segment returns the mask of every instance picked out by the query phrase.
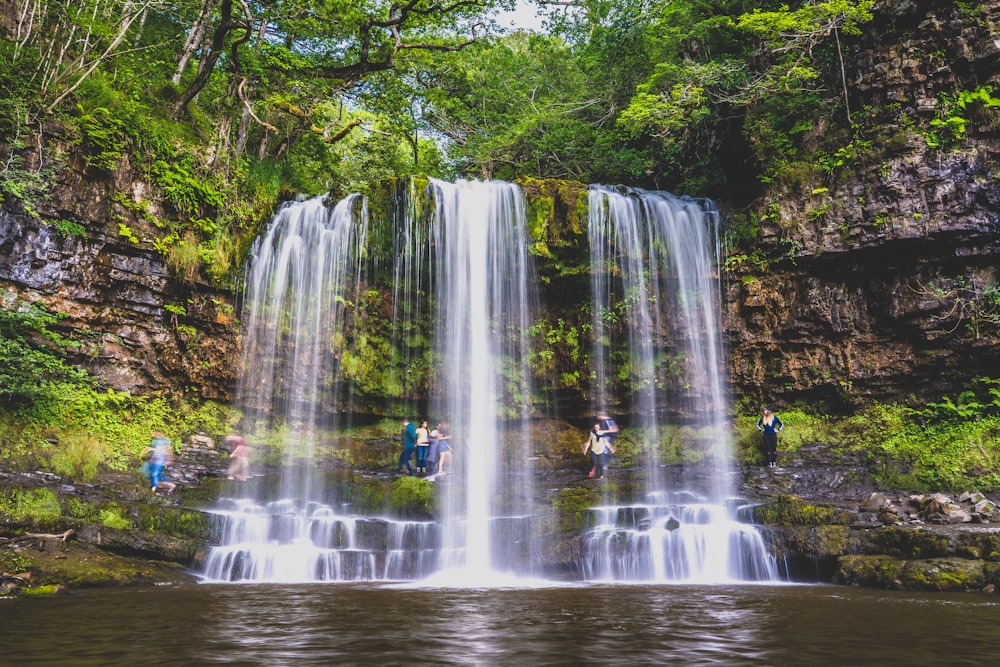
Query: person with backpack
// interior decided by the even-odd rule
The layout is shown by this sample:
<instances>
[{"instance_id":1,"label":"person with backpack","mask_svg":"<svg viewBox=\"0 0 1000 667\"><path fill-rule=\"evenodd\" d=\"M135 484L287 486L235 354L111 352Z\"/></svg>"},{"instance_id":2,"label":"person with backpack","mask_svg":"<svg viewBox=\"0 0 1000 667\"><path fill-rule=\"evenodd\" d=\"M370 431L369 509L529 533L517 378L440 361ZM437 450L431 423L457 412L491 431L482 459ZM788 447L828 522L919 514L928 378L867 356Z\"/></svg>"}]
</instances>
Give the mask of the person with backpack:
<instances>
[{"instance_id":1,"label":"person with backpack","mask_svg":"<svg viewBox=\"0 0 1000 667\"><path fill-rule=\"evenodd\" d=\"M612 443L611 431L601 428L607 425L600 420L596 420L587 440L583 443L582 448L585 455L589 452L592 468L587 477L591 478L604 479L605 470L608 465L611 453L616 451Z\"/></svg>"}]
</instances>

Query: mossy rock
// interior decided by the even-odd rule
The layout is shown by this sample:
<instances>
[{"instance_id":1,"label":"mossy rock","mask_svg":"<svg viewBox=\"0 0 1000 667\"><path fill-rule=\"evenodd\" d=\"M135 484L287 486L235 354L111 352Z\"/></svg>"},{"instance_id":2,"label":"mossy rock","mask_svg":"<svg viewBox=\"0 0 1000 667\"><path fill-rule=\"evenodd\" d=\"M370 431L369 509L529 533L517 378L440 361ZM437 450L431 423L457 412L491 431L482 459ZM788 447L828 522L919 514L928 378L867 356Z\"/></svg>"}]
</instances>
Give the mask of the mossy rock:
<instances>
[{"instance_id":1,"label":"mossy rock","mask_svg":"<svg viewBox=\"0 0 1000 667\"><path fill-rule=\"evenodd\" d=\"M950 536L944 533L901 527L885 527L866 531L862 535L862 552L869 554L880 554L898 558L922 559L951 556L955 554L955 548Z\"/></svg>"},{"instance_id":2,"label":"mossy rock","mask_svg":"<svg viewBox=\"0 0 1000 667\"><path fill-rule=\"evenodd\" d=\"M405 518L420 520L427 520L433 518L435 505L435 492L433 483L418 477L405 476L397 479L392 483L389 500L390 507L394 513Z\"/></svg>"},{"instance_id":3,"label":"mossy rock","mask_svg":"<svg viewBox=\"0 0 1000 667\"><path fill-rule=\"evenodd\" d=\"M856 555L840 557L838 569L834 577L834 583L877 588L920 591L955 591L980 590L986 582L983 561L955 558L912 560L903 560L885 556Z\"/></svg>"},{"instance_id":4,"label":"mossy rock","mask_svg":"<svg viewBox=\"0 0 1000 667\"><path fill-rule=\"evenodd\" d=\"M956 552L963 557L981 559L995 563L1000 562L1000 533L990 532L980 532L972 533L965 532L958 534Z\"/></svg>"},{"instance_id":5,"label":"mossy rock","mask_svg":"<svg viewBox=\"0 0 1000 667\"><path fill-rule=\"evenodd\" d=\"M135 523L138 529L149 533L174 536L190 539L200 539L205 540L209 538L211 527L211 517L207 513L180 507L149 503L137 505L135 509Z\"/></svg>"},{"instance_id":6,"label":"mossy rock","mask_svg":"<svg viewBox=\"0 0 1000 667\"><path fill-rule=\"evenodd\" d=\"M838 525L822 525L820 526L794 526L777 528L772 531L774 536L774 547L779 557L790 558L798 557L809 558L819 558L838 557L856 551L856 533L846 526Z\"/></svg>"},{"instance_id":7,"label":"mossy rock","mask_svg":"<svg viewBox=\"0 0 1000 667\"><path fill-rule=\"evenodd\" d=\"M75 541L40 540L20 545L17 556L20 561L28 563L31 575L31 589L45 589L52 586L86 587L109 586L120 586L161 583L187 583L193 580L180 564L137 557L128 557L114 553L87 543Z\"/></svg>"},{"instance_id":8,"label":"mossy rock","mask_svg":"<svg viewBox=\"0 0 1000 667\"><path fill-rule=\"evenodd\" d=\"M851 513L832 506L809 503L794 495L785 494L778 497L776 501L760 505L754 508L754 516L757 522L769 525L791 526L796 525L816 526L821 525L848 525L854 521L856 517Z\"/></svg>"},{"instance_id":9,"label":"mossy rock","mask_svg":"<svg viewBox=\"0 0 1000 667\"><path fill-rule=\"evenodd\" d=\"M41 586L25 588L21 590L21 594L25 596L34 596L43 597L57 595L66 593L69 589L65 586L60 584L50 584Z\"/></svg>"},{"instance_id":10,"label":"mossy rock","mask_svg":"<svg viewBox=\"0 0 1000 667\"><path fill-rule=\"evenodd\" d=\"M548 498L554 509L554 515L557 519L557 525L553 526L554 532L562 532L577 533L590 527L593 521L593 513L589 510L600 503L601 497L596 486L592 485L575 485L558 490Z\"/></svg>"}]
</instances>

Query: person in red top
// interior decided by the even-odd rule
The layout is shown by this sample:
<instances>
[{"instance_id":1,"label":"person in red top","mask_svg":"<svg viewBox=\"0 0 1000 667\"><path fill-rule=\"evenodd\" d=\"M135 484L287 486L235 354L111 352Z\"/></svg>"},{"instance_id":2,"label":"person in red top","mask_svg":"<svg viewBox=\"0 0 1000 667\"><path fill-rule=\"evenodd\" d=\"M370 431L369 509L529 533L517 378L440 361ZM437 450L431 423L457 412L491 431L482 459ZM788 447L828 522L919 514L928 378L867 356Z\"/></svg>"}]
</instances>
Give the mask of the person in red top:
<instances>
[{"instance_id":1,"label":"person in red top","mask_svg":"<svg viewBox=\"0 0 1000 667\"><path fill-rule=\"evenodd\" d=\"M224 443L231 447L230 457L231 461L227 471L227 478L231 480L245 481L250 478L249 462L250 446L246 439L239 435L233 434L227 436L223 439Z\"/></svg>"}]
</instances>

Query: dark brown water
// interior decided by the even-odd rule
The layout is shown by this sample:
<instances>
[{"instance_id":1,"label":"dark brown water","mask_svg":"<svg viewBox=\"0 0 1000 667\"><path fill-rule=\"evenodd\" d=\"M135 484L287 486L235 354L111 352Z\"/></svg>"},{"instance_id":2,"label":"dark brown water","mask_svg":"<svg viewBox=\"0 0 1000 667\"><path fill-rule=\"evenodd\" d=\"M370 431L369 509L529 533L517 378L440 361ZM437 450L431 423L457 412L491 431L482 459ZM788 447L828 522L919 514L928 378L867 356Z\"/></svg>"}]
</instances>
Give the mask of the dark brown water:
<instances>
[{"instance_id":1,"label":"dark brown water","mask_svg":"<svg viewBox=\"0 0 1000 667\"><path fill-rule=\"evenodd\" d=\"M6 665L532 665L761 665L955 667L1000 665L1000 599L991 596L900 593L814 586L693 587L689 586L599 586L562 588L482 590L402 588L380 585L327 584L295 586L259 585L199 586L82 591L62 598L0 600L0 664Z\"/></svg>"}]
</instances>

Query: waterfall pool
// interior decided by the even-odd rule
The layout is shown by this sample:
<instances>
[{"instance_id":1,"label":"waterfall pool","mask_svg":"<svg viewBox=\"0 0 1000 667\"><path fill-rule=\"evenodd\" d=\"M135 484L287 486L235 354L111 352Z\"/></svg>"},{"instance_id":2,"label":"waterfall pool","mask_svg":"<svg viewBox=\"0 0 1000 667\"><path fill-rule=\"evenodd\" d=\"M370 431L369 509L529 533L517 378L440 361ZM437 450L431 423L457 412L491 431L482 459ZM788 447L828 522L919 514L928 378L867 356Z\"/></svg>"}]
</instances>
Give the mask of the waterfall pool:
<instances>
[{"instance_id":1,"label":"waterfall pool","mask_svg":"<svg viewBox=\"0 0 1000 667\"><path fill-rule=\"evenodd\" d=\"M584 584L535 588L437 588L413 585L335 583L299 585L252 584L81 590L65 596L0 601L0 624L5 639L0 664L21 666L250 665L615 665L835 666L854 665L951 667L995 664L1000 641L995 629L1000 619L1000 599L985 595L888 592L828 586L762 585L709 586Z\"/></svg>"}]
</instances>

